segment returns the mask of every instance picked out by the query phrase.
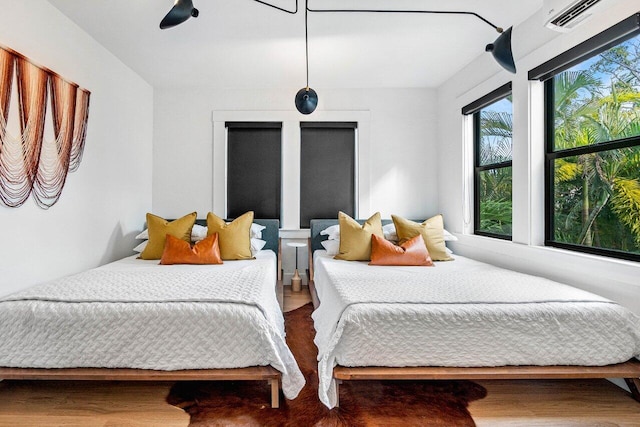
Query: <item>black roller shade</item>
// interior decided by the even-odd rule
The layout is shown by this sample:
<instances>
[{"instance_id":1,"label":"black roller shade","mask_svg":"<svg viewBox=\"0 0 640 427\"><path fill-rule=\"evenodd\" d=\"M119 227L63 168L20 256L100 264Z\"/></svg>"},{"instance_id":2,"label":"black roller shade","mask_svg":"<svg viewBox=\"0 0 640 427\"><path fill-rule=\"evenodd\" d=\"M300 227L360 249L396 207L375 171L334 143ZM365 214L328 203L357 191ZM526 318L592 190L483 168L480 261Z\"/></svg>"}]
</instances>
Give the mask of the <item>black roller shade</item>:
<instances>
[{"instance_id":1,"label":"black roller shade","mask_svg":"<svg viewBox=\"0 0 640 427\"><path fill-rule=\"evenodd\" d=\"M467 105L462 108L462 115L468 115L473 114L479 111L483 108L511 94L512 90L512 81L505 84L479 99Z\"/></svg>"},{"instance_id":2,"label":"black roller shade","mask_svg":"<svg viewBox=\"0 0 640 427\"><path fill-rule=\"evenodd\" d=\"M272 219L281 219L281 123L227 122L227 217L235 218L250 210L254 211L255 218Z\"/></svg>"},{"instance_id":3,"label":"black roller shade","mask_svg":"<svg viewBox=\"0 0 640 427\"><path fill-rule=\"evenodd\" d=\"M310 220L314 218L335 218L340 210L353 217L355 213L355 172L356 168L355 155L355 129L357 124L353 122L343 122L339 123L331 122L302 122L301 127L301 135L300 226L307 229L310 225Z\"/></svg>"}]
</instances>

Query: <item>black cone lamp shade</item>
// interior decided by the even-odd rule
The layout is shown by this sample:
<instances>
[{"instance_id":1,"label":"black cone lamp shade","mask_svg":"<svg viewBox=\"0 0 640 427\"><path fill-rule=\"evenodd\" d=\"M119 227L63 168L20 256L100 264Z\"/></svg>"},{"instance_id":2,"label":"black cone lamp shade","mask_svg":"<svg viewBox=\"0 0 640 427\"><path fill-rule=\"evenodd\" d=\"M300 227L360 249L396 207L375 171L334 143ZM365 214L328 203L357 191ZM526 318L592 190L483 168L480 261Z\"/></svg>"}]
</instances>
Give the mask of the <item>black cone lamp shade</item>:
<instances>
[{"instance_id":1,"label":"black cone lamp shade","mask_svg":"<svg viewBox=\"0 0 640 427\"><path fill-rule=\"evenodd\" d=\"M165 29L170 28L182 23L191 17L198 17L199 13L198 9L194 8L192 0L176 0L175 4L166 16L162 20L160 24L160 29Z\"/></svg>"},{"instance_id":2,"label":"black cone lamp shade","mask_svg":"<svg viewBox=\"0 0 640 427\"><path fill-rule=\"evenodd\" d=\"M486 51L491 52L495 60L506 70L512 73L516 73L515 63L513 57L511 43L511 39L512 27L510 27L499 36L493 43L486 46Z\"/></svg>"},{"instance_id":3,"label":"black cone lamp shade","mask_svg":"<svg viewBox=\"0 0 640 427\"><path fill-rule=\"evenodd\" d=\"M318 96L316 92L312 89L308 87L304 87L298 91L295 97L295 105L297 110L301 113L307 115L312 113L316 109L318 102Z\"/></svg>"}]
</instances>

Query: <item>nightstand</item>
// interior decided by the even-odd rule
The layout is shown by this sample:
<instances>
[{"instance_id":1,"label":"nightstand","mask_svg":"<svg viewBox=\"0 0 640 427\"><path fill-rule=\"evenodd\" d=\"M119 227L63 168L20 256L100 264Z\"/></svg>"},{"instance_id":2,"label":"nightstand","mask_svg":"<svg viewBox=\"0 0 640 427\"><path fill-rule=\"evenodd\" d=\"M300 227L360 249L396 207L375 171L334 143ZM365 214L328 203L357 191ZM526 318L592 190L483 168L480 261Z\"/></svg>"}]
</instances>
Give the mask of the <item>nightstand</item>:
<instances>
[{"instance_id":1,"label":"nightstand","mask_svg":"<svg viewBox=\"0 0 640 427\"><path fill-rule=\"evenodd\" d=\"M294 247L296 252L295 256L296 260L295 267L295 271L293 276L291 280L292 292L299 292L301 289L301 284L302 280L299 275L298 268L298 248L306 247L307 245L306 243L290 242L286 246Z\"/></svg>"}]
</instances>

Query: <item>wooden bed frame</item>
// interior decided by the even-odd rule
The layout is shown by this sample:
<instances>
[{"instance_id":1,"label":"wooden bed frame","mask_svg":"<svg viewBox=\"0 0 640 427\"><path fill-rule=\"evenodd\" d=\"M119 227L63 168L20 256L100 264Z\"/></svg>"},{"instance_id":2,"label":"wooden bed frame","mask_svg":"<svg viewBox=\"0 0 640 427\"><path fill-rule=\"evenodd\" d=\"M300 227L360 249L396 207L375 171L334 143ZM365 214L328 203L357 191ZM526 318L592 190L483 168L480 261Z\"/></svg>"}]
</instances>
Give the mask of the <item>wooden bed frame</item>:
<instances>
[{"instance_id":1,"label":"wooden bed frame","mask_svg":"<svg viewBox=\"0 0 640 427\"><path fill-rule=\"evenodd\" d=\"M230 369L215 369L164 371L137 369L89 368L65 368L47 369L13 368L0 368L0 378L7 380L59 380L122 381L229 381L266 380L271 386L271 408L279 408L279 394L281 373L271 366L257 366L253 367Z\"/></svg>"},{"instance_id":2,"label":"wooden bed frame","mask_svg":"<svg viewBox=\"0 0 640 427\"><path fill-rule=\"evenodd\" d=\"M630 390L632 397L640 403L640 360L631 359L627 362L603 366L513 366L491 367L440 367L436 366L414 367L350 367L336 366L333 370L333 377L336 381L337 405L339 407L339 385L346 380L495 380L518 379L586 379L623 378ZM312 242L310 237L308 243L309 256L308 283L314 309L319 307L320 301L316 291L314 279Z\"/></svg>"},{"instance_id":3,"label":"wooden bed frame","mask_svg":"<svg viewBox=\"0 0 640 427\"><path fill-rule=\"evenodd\" d=\"M52 369L38 368L12 368L0 367L0 380L51 380L130 381L259 381L266 380L270 386L271 408L279 408L279 402L281 382L281 373L271 366L251 366L253 367L226 369L204 369L165 371L144 369L112 368L56 368ZM269 239L265 249L276 249L277 259L277 274L276 291L281 309L283 308L283 290L281 256L281 241L277 234L279 230L279 221L254 219L254 222L267 226L275 236ZM201 225L207 225L203 220L196 220Z\"/></svg>"}]
</instances>

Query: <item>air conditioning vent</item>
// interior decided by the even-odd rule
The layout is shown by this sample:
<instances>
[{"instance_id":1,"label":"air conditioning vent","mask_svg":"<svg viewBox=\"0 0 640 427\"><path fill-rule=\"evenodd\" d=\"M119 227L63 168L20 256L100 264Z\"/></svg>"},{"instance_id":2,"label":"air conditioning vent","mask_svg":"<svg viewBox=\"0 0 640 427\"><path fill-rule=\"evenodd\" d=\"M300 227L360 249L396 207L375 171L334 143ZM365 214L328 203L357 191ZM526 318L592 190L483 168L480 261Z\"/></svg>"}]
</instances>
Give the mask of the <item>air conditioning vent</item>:
<instances>
[{"instance_id":1,"label":"air conditioning vent","mask_svg":"<svg viewBox=\"0 0 640 427\"><path fill-rule=\"evenodd\" d=\"M572 7L551 21L551 25L552 24L558 27L564 27L571 23L574 20L579 17L588 9L601 1L602 0L583 0L578 2Z\"/></svg>"},{"instance_id":2,"label":"air conditioning vent","mask_svg":"<svg viewBox=\"0 0 640 427\"><path fill-rule=\"evenodd\" d=\"M546 27L559 32L566 32L570 31L592 16L599 13L606 8L611 6L614 2L613 0L543 0L543 8L544 24Z\"/></svg>"}]
</instances>

